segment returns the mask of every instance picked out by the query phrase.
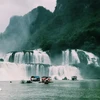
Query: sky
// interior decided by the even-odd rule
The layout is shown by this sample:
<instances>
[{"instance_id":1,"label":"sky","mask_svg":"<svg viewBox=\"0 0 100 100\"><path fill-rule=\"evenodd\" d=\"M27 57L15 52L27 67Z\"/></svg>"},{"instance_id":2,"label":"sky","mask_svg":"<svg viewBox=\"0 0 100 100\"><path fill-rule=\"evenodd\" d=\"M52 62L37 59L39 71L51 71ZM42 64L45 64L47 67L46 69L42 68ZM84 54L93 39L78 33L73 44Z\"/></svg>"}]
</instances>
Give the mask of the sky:
<instances>
[{"instance_id":1,"label":"sky","mask_svg":"<svg viewBox=\"0 0 100 100\"><path fill-rule=\"evenodd\" d=\"M11 17L15 15L21 16L22 14L22 16L38 6L42 6L46 8L47 9L48 9L53 12L55 8L56 4L56 0L0 0L0 32L4 32L4 31L8 25Z\"/></svg>"}]
</instances>

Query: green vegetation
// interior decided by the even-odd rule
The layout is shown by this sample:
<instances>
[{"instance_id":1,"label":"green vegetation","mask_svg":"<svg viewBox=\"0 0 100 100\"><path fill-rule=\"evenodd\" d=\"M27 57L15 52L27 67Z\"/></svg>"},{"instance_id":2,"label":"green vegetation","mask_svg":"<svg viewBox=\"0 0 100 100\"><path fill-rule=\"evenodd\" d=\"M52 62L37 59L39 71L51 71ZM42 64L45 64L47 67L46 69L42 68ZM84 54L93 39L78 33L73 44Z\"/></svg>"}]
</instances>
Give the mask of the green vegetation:
<instances>
[{"instance_id":1,"label":"green vegetation","mask_svg":"<svg viewBox=\"0 0 100 100\"><path fill-rule=\"evenodd\" d=\"M84 1L76 0L72 1L66 0L67 1L63 0L64 1L57 0L58 4L50 20L46 21L46 23L41 25L37 31L33 33L29 39L30 40L28 41L32 41L32 45L31 43L30 48L35 47L33 48L37 48L39 47L43 49L44 50L59 51L64 50L69 48L74 49L72 48L77 49L75 48L81 49L92 52L98 55L100 55L100 39L99 41L100 35L100 28L99 30L100 24L100 8L98 4L100 4L100 1L98 0L95 3L94 0L90 0ZM59 9L60 4L61 2L62 8ZM66 5L64 4L67 3ZM27 43L30 44L29 42Z\"/></svg>"}]
</instances>

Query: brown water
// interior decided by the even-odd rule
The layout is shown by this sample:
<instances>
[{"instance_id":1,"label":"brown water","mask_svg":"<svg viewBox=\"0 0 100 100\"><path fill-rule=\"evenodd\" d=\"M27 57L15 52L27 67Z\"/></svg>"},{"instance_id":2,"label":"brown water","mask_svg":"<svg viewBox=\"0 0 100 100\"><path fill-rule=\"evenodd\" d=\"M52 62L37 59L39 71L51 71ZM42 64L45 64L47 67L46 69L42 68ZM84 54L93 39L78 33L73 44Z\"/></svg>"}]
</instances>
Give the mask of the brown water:
<instances>
[{"instance_id":1,"label":"brown water","mask_svg":"<svg viewBox=\"0 0 100 100\"><path fill-rule=\"evenodd\" d=\"M61 81L55 81L52 83L45 85L47 84L39 83L35 82L31 84L21 84L19 81L10 83L11 82L0 82L0 87L2 90L0 92L0 100L100 100L100 80L91 80L75 81L68 81L65 80Z\"/></svg>"}]
</instances>

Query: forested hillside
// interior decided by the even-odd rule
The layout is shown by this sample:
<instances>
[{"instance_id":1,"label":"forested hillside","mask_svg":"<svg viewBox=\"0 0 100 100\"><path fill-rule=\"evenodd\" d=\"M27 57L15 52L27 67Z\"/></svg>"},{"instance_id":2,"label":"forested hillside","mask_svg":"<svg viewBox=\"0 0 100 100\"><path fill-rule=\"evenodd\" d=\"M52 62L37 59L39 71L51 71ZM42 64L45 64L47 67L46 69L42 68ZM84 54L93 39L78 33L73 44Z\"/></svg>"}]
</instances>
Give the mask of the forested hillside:
<instances>
[{"instance_id":1,"label":"forested hillside","mask_svg":"<svg viewBox=\"0 0 100 100\"><path fill-rule=\"evenodd\" d=\"M94 52L95 54L99 54L100 56L100 39L99 41L100 35L100 5L100 0L82 0L84 1L76 0L57 0L57 5L52 17L51 20L48 21L48 23L44 24L43 25L37 32L33 33L30 39L33 43L33 46L36 46L40 47L44 50L57 50L55 49L63 50L69 48L77 49L76 48L82 49L88 51ZM35 40L34 38L35 36Z\"/></svg>"}]
</instances>

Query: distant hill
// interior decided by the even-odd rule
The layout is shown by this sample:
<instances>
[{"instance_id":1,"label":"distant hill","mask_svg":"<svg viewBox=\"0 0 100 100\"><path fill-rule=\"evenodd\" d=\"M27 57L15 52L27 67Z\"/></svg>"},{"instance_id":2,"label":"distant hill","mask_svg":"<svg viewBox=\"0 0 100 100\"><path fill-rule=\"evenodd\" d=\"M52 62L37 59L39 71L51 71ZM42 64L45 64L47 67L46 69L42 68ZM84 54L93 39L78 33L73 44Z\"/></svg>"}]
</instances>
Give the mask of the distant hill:
<instances>
[{"instance_id":1,"label":"distant hill","mask_svg":"<svg viewBox=\"0 0 100 100\"><path fill-rule=\"evenodd\" d=\"M38 30L43 23L51 18L52 14L49 10L47 10L44 8L40 6L39 6L23 16L13 16L10 20L10 22L8 26L3 34L1 34L0 39L0 50L7 51L18 51L23 50L23 47L26 47L26 46L25 46L27 42L29 39L29 37L33 34L29 34L32 32L32 33ZM28 45L27 45L27 49L28 49Z\"/></svg>"}]
</instances>

